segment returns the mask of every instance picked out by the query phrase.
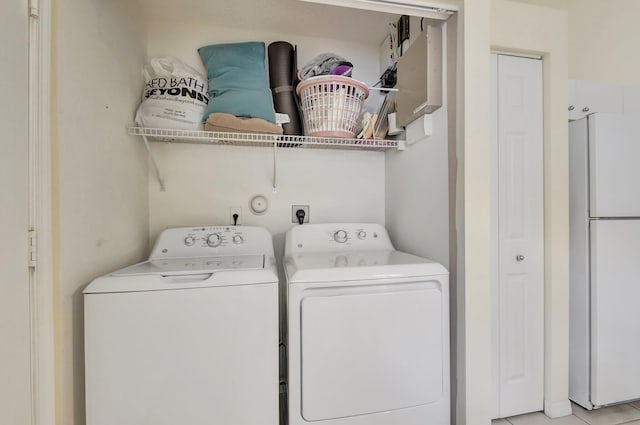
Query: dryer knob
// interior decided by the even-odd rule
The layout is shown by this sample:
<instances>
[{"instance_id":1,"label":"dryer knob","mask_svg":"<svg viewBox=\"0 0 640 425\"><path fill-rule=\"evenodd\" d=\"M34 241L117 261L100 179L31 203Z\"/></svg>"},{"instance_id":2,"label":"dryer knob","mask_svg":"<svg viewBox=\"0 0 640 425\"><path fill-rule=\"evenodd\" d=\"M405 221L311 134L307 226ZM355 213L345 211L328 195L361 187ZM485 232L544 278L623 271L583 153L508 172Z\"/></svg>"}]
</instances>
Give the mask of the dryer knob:
<instances>
[{"instance_id":1,"label":"dryer knob","mask_svg":"<svg viewBox=\"0 0 640 425\"><path fill-rule=\"evenodd\" d=\"M233 236L232 240L234 244L242 244L244 242L243 237L239 235L234 235L236 236Z\"/></svg>"},{"instance_id":2,"label":"dryer knob","mask_svg":"<svg viewBox=\"0 0 640 425\"><path fill-rule=\"evenodd\" d=\"M365 231L358 231L357 234L358 239L363 240L365 239L367 235Z\"/></svg>"},{"instance_id":3,"label":"dryer knob","mask_svg":"<svg viewBox=\"0 0 640 425\"><path fill-rule=\"evenodd\" d=\"M344 230L339 230L334 233L334 240L339 243L344 243L347 241L348 237L348 235L346 231Z\"/></svg>"},{"instance_id":4,"label":"dryer knob","mask_svg":"<svg viewBox=\"0 0 640 425\"><path fill-rule=\"evenodd\" d=\"M195 244L196 240L193 236L188 236L184 238L184 244L187 246L192 246Z\"/></svg>"},{"instance_id":5,"label":"dryer knob","mask_svg":"<svg viewBox=\"0 0 640 425\"><path fill-rule=\"evenodd\" d=\"M215 233L210 235L209 235L207 239L207 245L210 247L217 247L221 244L222 240L221 236L219 234Z\"/></svg>"}]
</instances>

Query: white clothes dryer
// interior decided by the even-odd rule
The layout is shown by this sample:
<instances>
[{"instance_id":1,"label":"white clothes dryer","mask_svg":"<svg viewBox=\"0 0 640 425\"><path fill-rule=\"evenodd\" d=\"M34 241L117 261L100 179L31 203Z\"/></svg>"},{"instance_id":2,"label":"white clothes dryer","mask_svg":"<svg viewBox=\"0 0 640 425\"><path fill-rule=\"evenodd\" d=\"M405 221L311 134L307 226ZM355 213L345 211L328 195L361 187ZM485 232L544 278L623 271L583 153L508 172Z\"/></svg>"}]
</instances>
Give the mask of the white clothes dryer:
<instances>
[{"instance_id":1,"label":"white clothes dryer","mask_svg":"<svg viewBox=\"0 0 640 425\"><path fill-rule=\"evenodd\" d=\"M271 235L264 228L243 227L202 227L167 229L160 235L148 261L121 270L95 280L84 289L85 317L86 405L87 425L177 425L199 425L207 423L243 425L267 424L277 425L279 420L278 331L278 281Z\"/></svg>"},{"instance_id":2,"label":"white clothes dryer","mask_svg":"<svg viewBox=\"0 0 640 425\"><path fill-rule=\"evenodd\" d=\"M288 409L289 425L300 425L312 422L321 425L445 425L450 424L449 318L448 271L440 264L395 250L384 227L376 224L343 224L298 225L286 234L284 267L287 280L288 306Z\"/></svg>"}]
</instances>

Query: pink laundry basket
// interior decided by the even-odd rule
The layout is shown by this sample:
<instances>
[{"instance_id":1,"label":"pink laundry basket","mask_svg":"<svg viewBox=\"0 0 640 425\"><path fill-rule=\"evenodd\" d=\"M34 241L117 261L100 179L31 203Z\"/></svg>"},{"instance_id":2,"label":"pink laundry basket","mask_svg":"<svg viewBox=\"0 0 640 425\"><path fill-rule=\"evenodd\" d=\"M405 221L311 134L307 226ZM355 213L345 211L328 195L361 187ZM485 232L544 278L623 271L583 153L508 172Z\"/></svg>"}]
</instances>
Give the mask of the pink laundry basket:
<instances>
[{"instance_id":1,"label":"pink laundry basket","mask_svg":"<svg viewBox=\"0 0 640 425\"><path fill-rule=\"evenodd\" d=\"M297 88L297 93L300 99L303 116L305 136L353 138L359 126L359 119L364 100L368 97L369 91L366 85L351 78L339 76L318 76L302 81Z\"/></svg>"}]
</instances>

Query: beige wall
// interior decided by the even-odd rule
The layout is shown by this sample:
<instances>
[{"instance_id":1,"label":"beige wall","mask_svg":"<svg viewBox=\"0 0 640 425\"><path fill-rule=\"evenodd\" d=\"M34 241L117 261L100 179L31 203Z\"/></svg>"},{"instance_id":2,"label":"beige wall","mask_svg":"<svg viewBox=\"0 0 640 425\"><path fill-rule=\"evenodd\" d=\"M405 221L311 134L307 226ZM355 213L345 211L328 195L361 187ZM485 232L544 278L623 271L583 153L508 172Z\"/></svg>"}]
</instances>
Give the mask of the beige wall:
<instances>
[{"instance_id":1,"label":"beige wall","mask_svg":"<svg viewBox=\"0 0 640 425\"><path fill-rule=\"evenodd\" d=\"M126 136L125 125L132 120L142 86L140 71L145 55L144 38L141 33L136 10L125 0L58 0L53 10L53 106L54 256L56 304L57 425L84 425L83 303L82 290L94 277L140 259L146 249L148 237L147 160L140 141Z\"/></svg>"},{"instance_id":2,"label":"beige wall","mask_svg":"<svg viewBox=\"0 0 640 425\"><path fill-rule=\"evenodd\" d=\"M640 85L640 55L637 54L640 37L640 26L637 21L640 14L640 2L636 0L618 0L614 1L592 0L566 0L569 16L569 79L602 81L636 86Z\"/></svg>"},{"instance_id":3,"label":"beige wall","mask_svg":"<svg viewBox=\"0 0 640 425\"><path fill-rule=\"evenodd\" d=\"M150 175L148 192L149 202L149 225L151 241L166 227L223 223L229 223L229 208L235 206L242 207L242 224L266 227L273 235L276 255L283 255L284 233L292 227L291 212L292 205L310 205L310 223L353 221L385 222L385 156L383 152L369 152L328 149L279 149L277 155L277 191L273 193L273 149L256 147L214 146L201 145L152 143L153 150L166 182L166 191L161 192L154 176ZM322 52L333 51L348 58L354 65L354 77L362 81L375 81L379 76L378 43L330 39L331 34L326 34L325 38L270 31L258 28L247 29L189 23L163 22L153 18L147 18L147 57L170 54L176 56L205 73L196 48L213 43L236 42L242 40L263 40L267 46L271 41L286 40L298 47L298 64L302 65ZM264 215L253 215L249 209L249 200L256 194L266 195L270 207ZM378 92L371 91L365 107L375 112L384 97Z\"/></svg>"},{"instance_id":4,"label":"beige wall","mask_svg":"<svg viewBox=\"0 0 640 425\"><path fill-rule=\"evenodd\" d=\"M569 25L569 79L600 81L635 86L640 86L640 56L634 53L637 49L637 42L640 38L640 28L637 24L637 18L640 14L640 3L636 0L617 0L613 1L595 0L516 0L523 2L556 8L568 11Z\"/></svg>"},{"instance_id":5,"label":"beige wall","mask_svg":"<svg viewBox=\"0 0 640 425\"><path fill-rule=\"evenodd\" d=\"M568 135L567 112L568 39L567 13L563 11L504 0L492 0L491 31L492 49L509 52L538 54L543 57L544 105L544 132L545 274L545 412L553 417L571 413L568 395L569 269L568 200Z\"/></svg>"},{"instance_id":6,"label":"beige wall","mask_svg":"<svg viewBox=\"0 0 640 425\"><path fill-rule=\"evenodd\" d=\"M30 200L29 173L33 161L30 157L30 118L29 114L30 98L26 95L30 86L29 75L30 56L26 48L29 44L29 23L24 2L20 0L3 1L0 17L0 36L3 40L0 49L4 66L0 72L0 89L5 100L0 104L0 124L4 130L0 146L0 195L3 203L0 209L0 265L2 272L0 279L0 357L0 424L26 423L30 421L31 394L32 386L29 378L31 369L30 354L31 337L30 330L30 302L36 295L31 294L31 281L27 261L28 246L26 232L32 225L30 214L34 207Z\"/></svg>"}]
</instances>

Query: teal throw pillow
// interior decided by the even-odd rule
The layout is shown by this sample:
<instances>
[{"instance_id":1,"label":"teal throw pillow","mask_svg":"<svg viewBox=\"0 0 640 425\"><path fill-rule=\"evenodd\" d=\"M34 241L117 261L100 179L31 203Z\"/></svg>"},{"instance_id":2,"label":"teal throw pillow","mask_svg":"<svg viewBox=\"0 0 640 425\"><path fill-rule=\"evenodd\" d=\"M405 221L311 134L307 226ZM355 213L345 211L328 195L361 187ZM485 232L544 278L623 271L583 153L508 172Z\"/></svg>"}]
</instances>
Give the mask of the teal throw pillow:
<instances>
[{"instance_id":1,"label":"teal throw pillow","mask_svg":"<svg viewBox=\"0 0 640 425\"><path fill-rule=\"evenodd\" d=\"M198 49L202 61L206 69L209 83L209 101L207 111L202 121L206 121L210 114L218 112L231 114L239 117L260 118L275 124L275 116L272 98L268 83L265 66L265 45L262 41L211 45Z\"/></svg>"}]
</instances>

